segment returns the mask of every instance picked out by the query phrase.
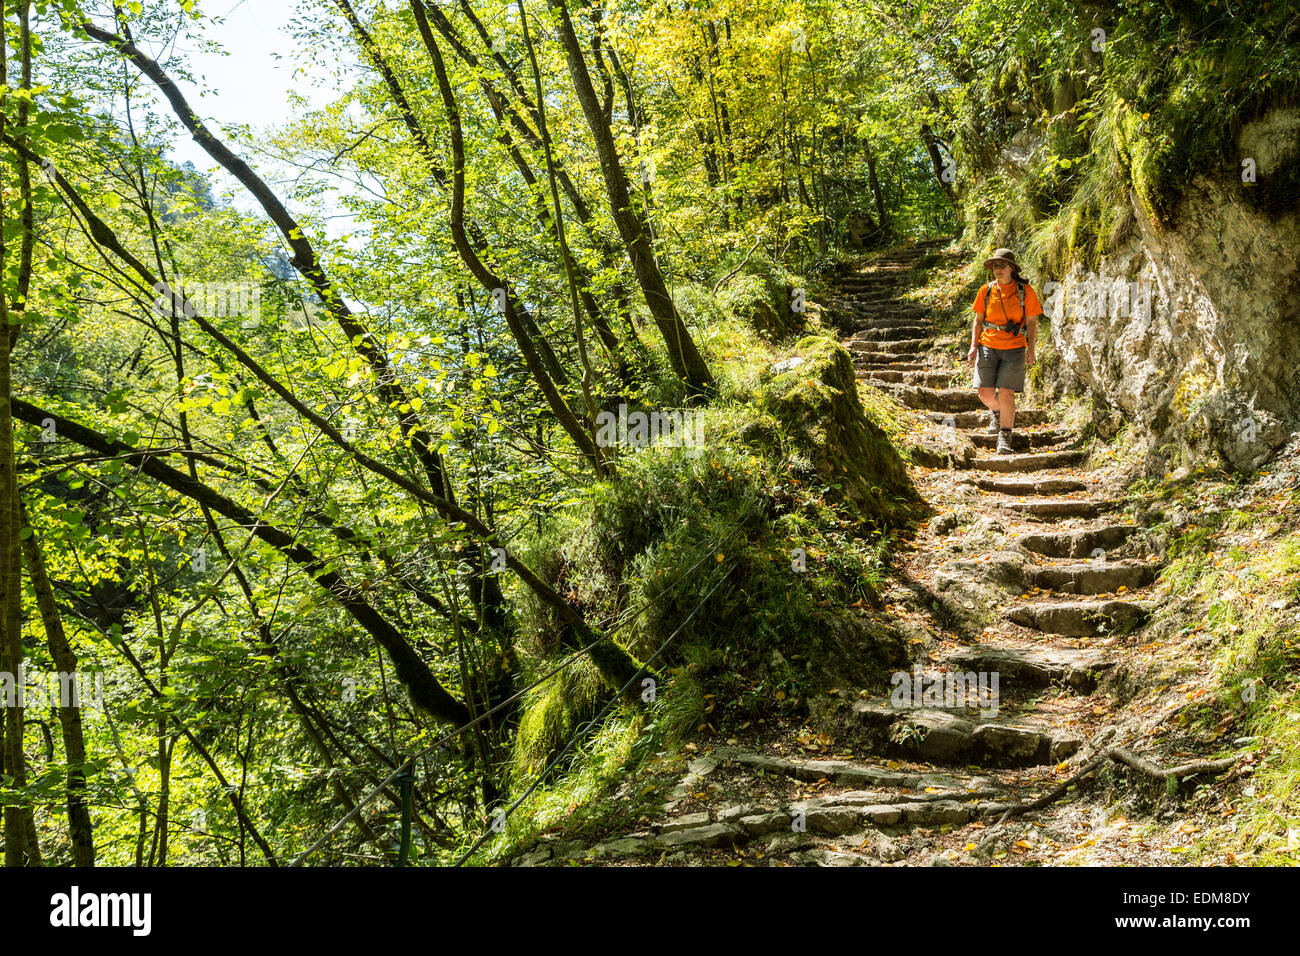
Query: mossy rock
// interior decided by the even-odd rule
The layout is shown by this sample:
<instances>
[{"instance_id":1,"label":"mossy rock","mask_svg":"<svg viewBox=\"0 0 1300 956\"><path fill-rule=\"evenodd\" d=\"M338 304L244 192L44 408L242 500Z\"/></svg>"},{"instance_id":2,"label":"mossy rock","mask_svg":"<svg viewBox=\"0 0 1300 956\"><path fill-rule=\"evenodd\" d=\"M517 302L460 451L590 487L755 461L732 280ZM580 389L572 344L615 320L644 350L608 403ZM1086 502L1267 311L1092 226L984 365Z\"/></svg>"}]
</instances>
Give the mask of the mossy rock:
<instances>
[{"instance_id":1,"label":"mossy rock","mask_svg":"<svg viewBox=\"0 0 1300 956\"><path fill-rule=\"evenodd\" d=\"M808 329L806 315L790 308L791 292L789 285L759 276L746 275L733 282L725 297L730 304L734 314L749 325L768 341L779 342Z\"/></svg>"},{"instance_id":2,"label":"mossy rock","mask_svg":"<svg viewBox=\"0 0 1300 956\"><path fill-rule=\"evenodd\" d=\"M773 365L763 376L763 407L785 427L800 453L809 460L837 500L854 508L863 519L888 528L906 522L919 498L907 474L905 463L882 429L867 419L859 399L851 355L832 338L810 335L794 345L794 357Z\"/></svg>"}]
</instances>

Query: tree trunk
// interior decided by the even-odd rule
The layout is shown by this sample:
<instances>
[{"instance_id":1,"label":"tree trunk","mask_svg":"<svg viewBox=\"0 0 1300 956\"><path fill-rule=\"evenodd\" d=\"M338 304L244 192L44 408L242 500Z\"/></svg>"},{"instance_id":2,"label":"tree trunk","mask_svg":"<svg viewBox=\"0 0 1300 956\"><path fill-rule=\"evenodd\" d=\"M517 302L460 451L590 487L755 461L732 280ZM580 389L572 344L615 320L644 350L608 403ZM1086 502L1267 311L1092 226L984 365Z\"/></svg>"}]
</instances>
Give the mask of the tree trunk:
<instances>
[{"instance_id":1,"label":"tree trunk","mask_svg":"<svg viewBox=\"0 0 1300 956\"><path fill-rule=\"evenodd\" d=\"M4 236L0 233L0 669L14 677L16 696L23 693L19 674L23 661L21 607L22 601L20 519L13 424L11 354L19 334L31 273L34 232L29 165L20 154L15 164L19 181L21 232L15 293L11 308L8 289L9 265ZM15 699L15 706L5 708L1 771L10 777L14 791L26 786L23 724L25 708ZM19 866L31 861L35 846L28 846L28 810L21 805L10 805L4 811L5 866ZM7 137L8 65L7 4L0 3L0 91L0 137ZM31 87L30 36L28 26L28 3L19 3L18 15L22 61L20 84L25 90ZM29 102L25 97L18 102L15 139L25 144ZM0 221L8 222L0 195Z\"/></svg>"},{"instance_id":2,"label":"tree trunk","mask_svg":"<svg viewBox=\"0 0 1300 956\"><path fill-rule=\"evenodd\" d=\"M562 0L548 0L548 4L558 13L558 29L576 94L593 137L607 191L611 212L651 314L663 336L674 371L684 380L692 394L698 396L712 393L715 388L714 380L674 304L648 238L648 224L633 204L627 177L619 159L612 131L606 122L566 5Z\"/></svg>"},{"instance_id":3,"label":"tree trunk","mask_svg":"<svg viewBox=\"0 0 1300 956\"><path fill-rule=\"evenodd\" d=\"M889 224L883 195L877 173L877 163L876 158L869 144L867 144L866 151L870 187L877 212L877 220L882 234L887 237L889 233Z\"/></svg>"},{"instance_id":4,"label":"tree trunk","mask_svg":"<svg viewBox=\"0 0 1300 956\"><path fill-rule=\"evenodd\" d=\"M86 802L85 749L80 709L75 700L65 707L60 701L59 716L67 768L66 799L74 865L78 867L94 867L95 859L92 822ZM29 533L22 543L29 577L43 624L51 658L60 673L80 676L77 658L68 640L59 614L42 552L34 533ZM24 508L21 513L23 527L31 531Z\"/></svg>"}]
</instances>

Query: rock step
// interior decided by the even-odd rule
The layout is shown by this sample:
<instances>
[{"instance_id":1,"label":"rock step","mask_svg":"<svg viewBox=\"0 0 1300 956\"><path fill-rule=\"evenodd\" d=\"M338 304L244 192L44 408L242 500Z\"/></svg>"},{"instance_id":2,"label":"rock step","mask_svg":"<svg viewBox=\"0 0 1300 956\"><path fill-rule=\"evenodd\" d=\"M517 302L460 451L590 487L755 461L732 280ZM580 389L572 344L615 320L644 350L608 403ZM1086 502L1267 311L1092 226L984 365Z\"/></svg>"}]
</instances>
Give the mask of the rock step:
<instances>
[{"instance_id":1,"label":"rock step","mask_svg":"<svg viewBox=\"0 0 1300 956\"><path fill-rule=\"evenodd\" d=\"M851 351L855 361L855 366L870 365L889 365L896 368L899 364L915 364L920 355L914 354L879 351L866 351L860 347Z\"/></svg>"},{"instance_id":2,"label":"rock step","mask_svg":"<svg viewBox=\"0 0 1300 956\"><path fill-rule=\"evenodd\" d=\"M931 371L931 366L918 362L894 361L892 362L855 362L855 367L864 373L874 371L920 372Z\"/></svg>"},{"instance_id":3,"label":"rock step","mask_svg":"<svg viewBox=\"0 0 1300 956\"><path fill-rule=\"evenodd\" d=\"M868 317L859 312L853 312L844 316L846 323L857 329L904 327L918 325L918 319L904 316L898 317ZM852 341L858 335L850 335L849 340Z\"/></svg>"},{"instance_id":4,"label":"rock step","mask_svg":"<svg viewBox=\"0 0 1300 956\"><path fill-rule=\"evenodd\" d=\"M835 285L840 288L850 289L867 288L879 288L883 286L896 287L901 285L899 276L891 271L889 272L873 271L864 273L855 273L844 276L837 280Z\"/></svg>"},{"instance_id":5,"label":"rock step","mask_svg":"<svg viewBox=\"0 0 1300 956\"><path fill-rule=\"evenodd\" d=\"M1060 494L1088 490L1088 484L1084 481L1073 479L1045 478L1036 480L989 478L978 478L975 482L979 490L1010 495L1035 495Z\"/></svg>"},{"instance_id":6,"label":"rock step","mask_svg":"<svg viewBox=\"0 0 1300 956\"><path fill-rule=\"evenodd\" d=\"M1039 566L1033 565L1026 567L1026 578L1031 586L1069 594L1105 594L1117 592L1120 587L1130 591L1144 588L1154 582L1158 573L1157 565L1141 562L1127 561L1107 562L1102 560L1068 565Z\"/></svg>"},{"instance_id":7,"label":"rock step","mask_svg":"<svg viewBox=\"0 0 1300 956\"><path fill-rule=\"evenodd\" d=\"M883 343L878 340L865 341L853 337L842 341L843 345L853 356L883 354L896 361L900 359L899 353L907 351L906 349L898 349L895 342Z\"/></svg>"},{"instance_id":8,"label":"rock step","mask_svg":"<svg viewBox=\"0 0 1300 956\"><path fill-rule=\"evenodd\" d=\"M925 773L893 771L886 768L843 760L799 760L752 753L718 746L711 754L725 763L736 763L761 772L812 782L825 779L837 785L885 788L903 788L922 791L928 787L944 790L981 790L1000 786L994 778L981 776L961 776L943 773Z\"/></svg>"},{"instance_id":9,"label":"rock step","mask_svg":"<svg viewBox=\"0 0 1300 956\"><path fill-rule=\"evenodd\" d=\"M1059 451L1053 452L1014 454L991 457L977 457L971 467L978 470L985 470L1003 473L1036 471L1054 468L1071 467L1082 463L1088 457L1084 451Z\"/></svg>"},{"instance_id":10,"label":"rock step","mask_svg":"<svg viewBox=\"0 0 1300 956\"><path fill-rule=\"evenodd\" d=\"M1059 728L1035 726L1027 722L977 722L935 709L902 710L860 700L852 709L875 749L938 764L972 764L999 767L1023 767L1059 762L1076 752L1082 744L1082 738Z\"/></svg>"},{"instance_id":11,"label":"rock step","mask_svg":"<svg viewBox=\"0 0 1300 956\"><path fill-rule=\"evenodd\" d=\"M979 645L962 649L944 658L946 664L968 671L998 673L1000 686L1008 681L1018 687L1046 687L1055 684L1064 684L1079 693L1090 694L1096 689L1099 674L1112 669L1115 662L1106 658L1100 651L1089 649L1057 648L1021 648Z\"/></svg>"},{"instance_id":12,"label":"rock step","mask_svg":"<svg viewBox=\"0 0 1300 956\"><path fill-rule=\"evenodd\" d=\"M1048 518L1094 518L1117 507L1119 502L1101 499L1048 499L1032 501L1007 501L999 503L1001 507L1033 517Z\"/></svg>"},{"instance_id":13,"label":"rock step","mask_svg":"<svg viewBox=\"0 0 1300 956\"><path fill-rule=\"evenodd\" d=\"M919 673L909 672L909 682L895 689L894 696L882 696L855 701L855 714L860 709L879 713L890 712L894 718L913 712L924 710L938 711L980 722L990 713L999 712L1003 709L1000 678L998 689L993 688L987 675L983 686L979 685L978 674L971 674L971 680L967 681L964 670L961 675L939 670L929 670ZM925 695L926 688L934 688L928 700Z\"/></svg>"},{"instance_id":14,"label":"rock step","mask_svg":"<svg viewBox=\"0 0 1300 956\"><path fill-rule=\"evenodd\" d=\"M1058 558L1104 558L1106 551L1122 544L1138 529L1132 525L1109 525L1101 527L1074 531L1038 533L1022 536L1017 543L1027 550L1047 557Z\"/></svg>"},{"instance_id":15,"label":"rock step","mask_svg":"<svg viewBox=\"0 0 1300 956\"><path fill-rule=\"evenodd\" d=\"M853 307L876 307L914 311L932 311L932 306L925 303L908 300L885 290L883 286L864 291L860 288L843 286L829 288L827 292L839 302L843 302Z\"/></svg>"},{"instance_id":16,"label":"rock step","mask_svg":"<svg viewBox=\"0 0 1300 956\"><path fill-rule=\"evenodd\" d=\"M854 310L846 318L846 322L852 329L867 329L871 328L904 325L923 326L929 331L933 324L933 315L929 310L917 311L865 306Z\"/></svg>"},{"instance_id":17,"label":"rock step","mask_svg":"<svg viewBox=\"0 0 1300 956\"><path fill-rule=\"evenodd\" d=\"M980 402L979 411L958 412L949 414L933 413L929 415L930 419L940 424L959 429L986 429L988 425L988 409ZM1047 424L1049 414L1047 410L1030 408L1016 411L1016 426L1029 426ZM973 388L969 390L972 397L976 395Z\"/></svg>"},{"instance_id":18,"label":"rock step","mask_svg":"<svg viewBox=\"0 0 1300 956\"><path fill-rule=\"evenodd\" d=\"M864 377L869 380L926 387L941 387L947 384L951 377L949 373L925 371L907 371L895 368L891 369L875 369L865 371Z\"/></svg>"},{"instance_id":19,"label":"rock step","mask_svg":"<svg viewBox=\"0 0 1300 956\"><path fill-rule=\"evenodd\" d=\"M932 341L930 337L918 338L913 337L885 342L881 341L874 341L869 344L877 351L892 354L909 353L922 351L929 347Z\"/></svg>"},{"instance_id":20,"label":"rock step","mask_svg":"<svg viewBox=\"0 0 1300 956\"><path fill-rule=\"evenodd\" d=\"M918 310L906 308L864 305L853 310L849 320L855 327L866 328L879 326L903 324L920 325L928 327L933 324L933 313L927 309Z\"/></svg>"},{"instance_id":21,"label":"rock step","mask_svg":"<svg viewBox=\"0 0 1300 956\"><path fill-rule=\"evenodd\" d=\"M855 332L855 340L867 344L913 339L921 339L932 332L932 329L926 326L912 324L907 325L865 328Z\"/></svg>"},{"instance_id":22,"label":"rock step","mask_svg":"<svg viewBox=\"0 0 1300 956\"><path fill-rule=\"evenodd\" d=\"M867 311L877 309L899 309L915 311L930 311L930 307L917 303L908 301L889 294L870 294L833 288L828 305L840 305L854 311Z\"/></svg>"},{"instance_id":23,"label":"rock step","mask_svg":"<svg viewBox=\"0 0 1300 956\"><path fill-rule=\"evenodd\" d=\"M1036 432L1013 430L1011 437L1012 447L1019 451L1059 444L1072 436L1068 430L1055 428ZM996 447L997 435L976 432L968 437L976 447L991 449Z\"/></svg>"},{"instance_id":24,"label":"rock step","mask_svg":"<svg viewBox=\"0 0 1300 956\"><path fill-rule=\"evenodd\" d=\"M973 390L963 388L935 389L906 385L891 385L883 382L881 387L891 391L897 399L907 406L920 410L958 413L976 407L984 407Z\"/></svg>"},{"instance_id":25,"label":"rock step","mask_svg":"<svg viewBox=\"0 0 1300 956\"><path fill-rule=\"evenodd\" d=\"M1150 615L1150 607L1142 603L1113 600L1044 604L1027 604L1010 607L1005 612L1006 619L1014 623L1048 633L1077 637L1097 636L1138 626Z\"/></svg>"}]
</instances>

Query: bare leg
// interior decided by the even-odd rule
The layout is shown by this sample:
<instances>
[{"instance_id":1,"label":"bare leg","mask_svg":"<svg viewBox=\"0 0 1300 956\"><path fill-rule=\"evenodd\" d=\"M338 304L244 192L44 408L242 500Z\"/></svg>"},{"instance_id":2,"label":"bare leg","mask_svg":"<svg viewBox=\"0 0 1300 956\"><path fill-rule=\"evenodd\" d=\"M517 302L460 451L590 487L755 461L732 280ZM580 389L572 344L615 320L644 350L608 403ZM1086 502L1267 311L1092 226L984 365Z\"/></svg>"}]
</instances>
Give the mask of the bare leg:
<instances>
[{"instance_id":1,"label":"bare leg","mask_svg":"<svg viewBox=\"0 0 1300 956\"><path fill-rule=\"evenodd\" d=\"M1000 423L1001 428L1008 429L1013 427L1015 414L1015 391L1008 388L1000 388L998 392Z\"/></svg>"},{"instance_id":2,"label":"bare leg","mask_svg":"<svg viewBox=\"0 0 1300 956\"><path fill-rule=\"evenodd\" d=\"M1000 407L999 401L996 395L997 390L992 387L986 388L982 387L977 389L978 397L990 410L999 411Z\"/></svg>"}]
</instances>

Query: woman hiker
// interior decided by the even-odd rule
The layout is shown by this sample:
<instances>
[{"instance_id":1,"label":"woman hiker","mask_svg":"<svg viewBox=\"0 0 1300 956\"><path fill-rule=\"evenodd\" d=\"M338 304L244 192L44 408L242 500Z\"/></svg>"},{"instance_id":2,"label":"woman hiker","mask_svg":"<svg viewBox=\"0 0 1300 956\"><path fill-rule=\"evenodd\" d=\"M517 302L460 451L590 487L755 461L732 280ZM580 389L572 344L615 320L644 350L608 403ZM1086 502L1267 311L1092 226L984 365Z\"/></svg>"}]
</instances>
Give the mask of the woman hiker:
<instances>
[{"instance_id":1,"label":"woman hiker","mask_svg":"<svg viewBox=\"0 0 1300 956\"><path fill-rule=\"evenodd\" d=\"M1040 302L1035 292L1021 274L1013 251L1000 247L983 265L994 274L994 281L982 286L973 305L975 316L968 361L976 367L974 385L982 402L990 409L989 433L998 435L996 450L1000 455L1012 453L1011 437L1015 414L1015 393L1024 391L1026 366L1034 364L1038 316L1043 314Z\"/></svg>"}]
</instances>

